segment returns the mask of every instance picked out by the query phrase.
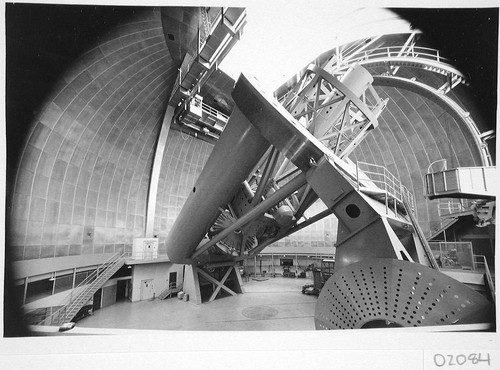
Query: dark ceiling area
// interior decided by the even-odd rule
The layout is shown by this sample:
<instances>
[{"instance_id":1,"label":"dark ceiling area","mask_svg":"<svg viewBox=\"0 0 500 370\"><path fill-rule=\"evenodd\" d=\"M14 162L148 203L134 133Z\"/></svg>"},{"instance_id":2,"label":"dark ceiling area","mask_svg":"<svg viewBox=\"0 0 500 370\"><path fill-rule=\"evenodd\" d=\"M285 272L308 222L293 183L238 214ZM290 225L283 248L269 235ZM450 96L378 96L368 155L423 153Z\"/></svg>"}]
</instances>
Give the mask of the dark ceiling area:
<instances>
[{"instance_id":1,"label":"dark ceiling area","mask_svg":"<svg viewBox=\"0 0 500 370\"><path fill-rule=\"evenodd\" d=\"M414 29L419 29L423 32L422 41L441 51L444 56L450 59L455 66L470 79L470 85L474 96L481 109L483 118L491 129L495 128L496 118L497 96L498 37L498 18L499 8L435 9L397 8L392 10L403 18L409 21Z\"/></svg>"}]
</instances>

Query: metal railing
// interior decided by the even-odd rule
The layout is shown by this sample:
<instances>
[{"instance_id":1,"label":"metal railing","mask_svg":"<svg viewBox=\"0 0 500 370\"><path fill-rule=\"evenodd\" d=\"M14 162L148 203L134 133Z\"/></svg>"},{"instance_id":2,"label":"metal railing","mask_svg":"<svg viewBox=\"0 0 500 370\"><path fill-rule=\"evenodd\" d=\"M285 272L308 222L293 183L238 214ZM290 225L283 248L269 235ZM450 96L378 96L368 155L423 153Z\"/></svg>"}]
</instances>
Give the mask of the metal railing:
<instances>
[{"instance_id":1,"label":"metal railing","mask_svg":"<svg viewBox=\"0 0 500 370\"><path fill-rule=\"evenodd\" d=\"M38 308L27 311L23 314L23 320L24 324L29 325L37 325L42 322L46 320L47 318L51 316L57 311L63 307L61 306L51 306L49 307Z\"/></svg>"},{"instance_id":2,"label":"metal railing","mask_svg":"<svg viewBox=\"0 0 500 370\"><path fill-rule=\"evenodd\" d=\"M371 182L380 190L384 191L386 195L385 200L387 210L389 207L389 197L394 199L402 204L405 198L408 202L409 206L412 211L416 211L414 195L389 171L383 166L358 161L356 164L356 178L358 189L360 189L360 185L365 181L362 180L367 179ZM394 203L394 211L397 213L396 201Z\"/></svg>"},{"instance_id":3,"label":"metal railing","mask_svg":"<svg viewBox=\"0 0 500 370\"><path fill-rule=\"evenodd\" d=\"M228 121L229 117L216 109L210 106L203 102L202 105L202 111L225 123Z\"/></svg>"},{"instance_id":4,"label":"metal railing","mask_svg":"<svg viewBox=\"0 0 500 370\"><path fill-rule=\"evenodd\" d=\"M50 325L54 323L60 324L66 317L67 312L70 305L77 300L80 295L85 293L85 287L93 283L109 268L117 263L120 259L124 258L129 255L128 251L123 253L118 253L112 256L112 257L102 264L85 279L76 287L62 300L60 304L61 308L40 322L39 325ZM99 274L101 271L101 275Z\"/></svg>"},{"instance_id":5,"label":"metal railing","mask_svg":"<svg viewBox=\"0 0 500 370\"><path fill-rule=\"evenodd\" d=\"M412 224L414 228L416 235L420 241L421 245L423 249L430 267L436 270L439 270L438 262L437 262L428 242L424 234L417 221L416 216L410 206L408 198L404 197L403 199L404 205L410 218Z\"/></svg>"},{"instance_id":6,"label":"metal railing","mask_svg":"<svg viewBox=\"0 0 500 370\"><path fill-rule=\"evenodd\" d=\"M178 76L175 80L169 101L170 101L180 87L182 82L187 75L188 75L193 63L195 63L195 57L188 53L186 53L183 62L181 66L182 67L177 70L179 71Z\"/></svg>"},{"instance_id":7,"label":"metal railing","mask_svg":"<svg viewBox=\"0 0 500 370\"><path fill-rule=\"evenodd\" d=\"M457 217L465 213L469 212L473 212L471 208L475 201L470 199L441 198L440 197L438 204L438 212L439 216L443 218L450 217Z\"/></svg>"},{"instance_id":8,"label":"metal railing","mask_svg":"<svg viewBox=\"0 0 500 370\"><path fill-rule=\"evenodd\" d=\"M169 283L169 286L163 291L162 291L158 297L159 300L162 300L168 297L173 294L178 292L182 290L183 286L184 285L180 284L179 285L175 282L171 283Z\"/></svg>"},{"instance_id":9,"label":"metal railing","mask_svg":"<svg viewBox=\"0 0 500 370\"><path fill-rule=\"evenodd\" d=\"M151 260L168 258L167 254L166 253L162 253L156 252L158 253L150 252L146 252L143 251L139 252L128 252L124 255L127 259L140 260Z\"/></svg>"},{"instance_id":10,"label":"metal railing","mask_svg":"<svg viewBox=\"0 0 500 370\"><path fill-rule=\"evenodd\" d=\"M448 59L441 56L439 50L412 45L404 46L406 45L401 45L397 46L383 47L368 50L364 50L360 53L354 53L342 60L352 63L364 61L369 59L380 58L403 57L421 58L443 63L448 63Z\"/></svg>"},{"instance_id":11,"label":"metal railing","mask_svg":"<svg viewBox=\"0 0 500 370\"><path fill-rule=\"evenodd\" d=\"M492 296L493 301L495 301L495 288L492 274L491 273L485 256L483 255L474 255L474 263L475 269L477 269L477 265L482 265L485 271L485 278L487 281L491 296Z\"/></svg>"},{"instance_id":12,"label":"metal railing","mask_svg":"<svg viewBox=\"0 0 500 370\"><path fill-rule=\"evenodd\" d=\"M211 14L214 12L210 12L205 8L201 8L201 13L202 27L199 28L199 45L198 43L199 50L203 49L204 45L214 29L219 22L221 21L223 13L223 8L218 8L218 10L215 14Z\"/></svg>"},{"instance_id":13,"label":"metal railing","mask_svg":"<svg viewBox=\"0 0 500 370\"><path fill-rule=\"evenodd\" d=\"M441 270L461 270L476 271L476 265L473 253L472 242L429 242L429 245L436 259Z\"/></svg>"},{"instance_id":14,"label":"metal railing","mask_svg":"<svg viewBox=\"0 0 500 370\"><path fill-rule=\"evenodd\" d=\"M283 105L283 104L290 95L295 92L293 88L291 88L291 89L285 92L282 96L278 97L276 97L279 103ZM296 95L298 96L297 93Z\"/></svg>"}]
</instances>

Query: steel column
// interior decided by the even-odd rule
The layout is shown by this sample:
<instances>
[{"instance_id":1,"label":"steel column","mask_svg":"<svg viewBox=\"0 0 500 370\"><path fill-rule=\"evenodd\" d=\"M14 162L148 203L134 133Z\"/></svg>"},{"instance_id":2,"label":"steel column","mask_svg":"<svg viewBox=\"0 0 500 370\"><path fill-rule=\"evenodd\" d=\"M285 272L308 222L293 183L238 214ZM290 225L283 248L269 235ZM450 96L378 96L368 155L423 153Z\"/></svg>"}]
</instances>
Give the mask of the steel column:
<instances>
[{"instance_id":1,"label":"steel column","mask_svg":"<svg viewBox=\"0 0 500 370\"><path fill-rule=\"evenodd\" d=\"M26 304L27 291L29 278L28 275L25 279L24 287L23 298L23 305Z\"/></svg>"},{"instance_id":2,"label":"steel column","mask_svg":"<svg viewBox=\"0 0 500 370\"><path fill-rule=\"evenodd\" d=\"M155 151L150 180L149 184L147 205L145 237L153 237L154 222L160 173L166 144L171 122L174 115L174 107L169 105L166 110L163 121L158 138Z\"/></svg>"},{"instance_id":3,"label":"steel column","mask_svg":"<svg viewBox=\"0 0 500 370\"><path fill-rule=\"evenodd\" d=\"M223 286L228 292L229 292L232 294L231 292L235 293L230 289L224 286L224 284L227 279L234 268L234 266L230 266L232 267L229 267L222 279L218 284L217 282L217 287L212 294L209 300L210 302L213 301ZM236 292L235 294L232 295L236 295Z\"/></svg>"},{"instance_id":4,"label":"steel column","mask_svg":"<svg viewBox=\"0 0 500 370\"><path fill-rule=\"evenodd\" d=\"M230 267L230 269L226 273L225 278L223 278L221 282L218 281L213 277L203 270L199 268L195 268L198 274L199 274L206 278L210 282L218 286L219 290L221 288L227 291L232 295L237 295L237 293L233 291L229 288L224 285L222 281L226 282L225 281L229 275L228 272L230 273L234 267ZM216 297L211 297L210 300L211 302Z\"/></svg>"},{"instance_id":5,"label":"steel column","mask_svg":"<svg viewBox=\"0 0 500 370\"><path fill-rule=\"evenodd\" d=\"M252 200L252 205L258 205L262 199L261 199L266 186L268 182L270 177L274 171L277 161L279 157L279 152L273 146L272 148L265 166L264 171L261 178L254 196Z\"/></svg>"}]
</instances>

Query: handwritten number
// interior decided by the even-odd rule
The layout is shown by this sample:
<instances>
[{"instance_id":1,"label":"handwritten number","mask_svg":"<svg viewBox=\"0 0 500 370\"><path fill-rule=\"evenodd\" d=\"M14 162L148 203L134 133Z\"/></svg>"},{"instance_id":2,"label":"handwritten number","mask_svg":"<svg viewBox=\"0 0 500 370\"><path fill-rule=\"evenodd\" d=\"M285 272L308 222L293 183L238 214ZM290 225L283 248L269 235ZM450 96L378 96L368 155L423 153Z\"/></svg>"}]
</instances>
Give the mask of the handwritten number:
<instances>
[{"instance_id":1,"label":"handwritten number","mask_svg":"<svg viewBox=\"0 0 500 370\"><path fill-rule=\"evenodd\" d=\"M484 359L482 359L482 352L481 354L480 352L478 361L485 362L487 362L489 367L491 365L490 362L490 355L491 354L487 353L487 357Z\"/></svg>"},{"instance_id":2,"label":"handwritten number","mask_svg":"<svg viewBox=\"0 0 500 370\"><path fill-rule=\"evenodd\" d=\"M456 361L458 365L464 365L467 360L467 357L465 355L461 354L456 357ZM463 360L460 360L461 359Z\"/></svg>"},{"instance_id":3,"label":"handwritten number","mask_svg":"<svg viewBox=\"0 0 500 370\"><path fill-rule=\"evenodd\" d=\"M469 362L470 360L473 365L478 364L479 360L478 362L477 354L473 353L468 356Z\"/></svg>"},{"instance_id":4,"label":"handwritten number","mask_svg":"<svg viewBox=\"0 0 500 370\"><path fill-rule=\"evenodd\" d=\"M462 366L469 362L470 364L477 365L481 362L486 362L491 367L491 360L489 352L485 354L481 353L472 353L468 355L463 354L453 355L444 355L439 353L434 355L434 362L435 366L439 367L450 366Z\"/></svg>"},{"instance_id":5,"label":"handwritten number","mask_svg":"<svg viewBox=\"0 0 500 370\"><path fill-rule=\"evenodd\" d=\"M445 365L446 364L446 360L444 356L440 354L435 354L434 357L434 362L436 366L441 367Z\"/></svg>"}]
</instances>

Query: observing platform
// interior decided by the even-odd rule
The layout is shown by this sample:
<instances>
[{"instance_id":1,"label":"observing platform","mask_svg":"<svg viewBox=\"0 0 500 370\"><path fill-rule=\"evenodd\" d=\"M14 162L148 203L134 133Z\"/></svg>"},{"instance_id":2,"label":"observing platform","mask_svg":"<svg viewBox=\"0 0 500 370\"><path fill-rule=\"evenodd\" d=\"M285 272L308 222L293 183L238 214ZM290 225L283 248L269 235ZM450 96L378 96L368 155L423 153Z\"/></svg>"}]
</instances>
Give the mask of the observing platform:
<instances>
[{"instance_id":1,"label":"observing platform","mask_svg":"<svg viewBox=\"0 0 500 370\"><path fill-rule=\"evenodd\" d=\"M426 174L425 179L425 185L426 195L430 200L442 197L455 198L471 198L480 199L493 198L493 192L495 180L496 167L460 167Z\"/></svg>"}]
</instances>

